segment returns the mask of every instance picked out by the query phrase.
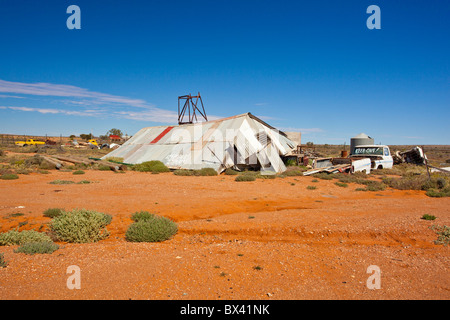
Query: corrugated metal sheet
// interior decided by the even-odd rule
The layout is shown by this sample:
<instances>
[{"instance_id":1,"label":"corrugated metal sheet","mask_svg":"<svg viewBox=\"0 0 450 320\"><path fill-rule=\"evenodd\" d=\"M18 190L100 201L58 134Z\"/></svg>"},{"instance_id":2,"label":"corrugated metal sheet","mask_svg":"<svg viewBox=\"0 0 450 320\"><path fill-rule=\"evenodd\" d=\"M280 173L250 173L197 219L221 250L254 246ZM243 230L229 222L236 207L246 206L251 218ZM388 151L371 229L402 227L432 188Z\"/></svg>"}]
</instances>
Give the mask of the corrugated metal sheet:
<instances>
[{"instance_id":1,"label":"corrugated metal sheet","mask_svg":"<svg viewBox=\"0 0 450 320\"><path fill-rule=\"evenodd\" d=\"M135 164L157 159L170 168L199 169L207 167L213 168L219 172L236 165L260 166L265 170L271 170L282 173L286 168L280 156L286 154L296 147L295 143L288 139L286 135L249 113L240 115L208 122L175 126L160 126L143 128L121 146L104 157L118 157L123 158L125 163Z\"/></svg>"}]
</instances>

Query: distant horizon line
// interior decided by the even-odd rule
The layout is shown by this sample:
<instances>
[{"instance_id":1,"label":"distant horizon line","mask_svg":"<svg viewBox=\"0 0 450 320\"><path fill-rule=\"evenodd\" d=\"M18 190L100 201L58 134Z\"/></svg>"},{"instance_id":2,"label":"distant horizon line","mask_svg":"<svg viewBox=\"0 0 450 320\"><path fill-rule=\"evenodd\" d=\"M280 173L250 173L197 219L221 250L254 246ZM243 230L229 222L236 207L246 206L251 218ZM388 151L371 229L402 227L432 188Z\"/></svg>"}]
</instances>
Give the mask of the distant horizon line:
<instances>
[{"instance_id":1,"label":"distant horizon line","mask_svg":"<svg viewBox=\"0 0 450 320\"><path fill-rule=\"evenodd\" d=\"M0 133L0 136L8 136L29 137L36 137L57 138L70 138L70 135L47 135L49 134L41 135L30 135L6 133ZM450 144L427 143L415 144L400 144L396 143L396 144L389 143L385 144L380 143L376 143L373 145L380 145L401 146L450 146ZM345 144L322 143L314 143L313 141L313 145L321 145L340 146ZM306 146L306 143L302 144L300 145L302 146ZM134 135L128 135L130 138ZM93 134L93 138L97 137ZM346 144L344 145L346 146L350 146ZM79 137L79 134L78 136L75 137ZM96 136L99 137L100 135ZM90 133L85 133L88 134Z\"/></svg>"}]
</instances>

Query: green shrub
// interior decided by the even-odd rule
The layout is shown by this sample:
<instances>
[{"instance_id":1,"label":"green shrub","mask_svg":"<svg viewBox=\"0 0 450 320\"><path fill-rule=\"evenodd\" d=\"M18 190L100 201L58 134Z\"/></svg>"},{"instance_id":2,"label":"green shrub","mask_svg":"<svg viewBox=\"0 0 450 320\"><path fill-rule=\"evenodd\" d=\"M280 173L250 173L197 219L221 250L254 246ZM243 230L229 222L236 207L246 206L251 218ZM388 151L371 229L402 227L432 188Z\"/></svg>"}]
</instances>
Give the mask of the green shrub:
<instances>
[{"instance_id":1,"label":"green shrub","mask_svg":"<svg viewBox=\"0 0 450 320\"><path fill-rule=\"evenodd\" d=\"M85 174L85 172L81 170L77 170L73 172L73 175L78 175Z\"/></svg>"},{"instance_id":2,"label":"green shrub","mask_svg":"<svg viewBox=\"0 0 450 320\"><path fill-rule=\"evenodd\" d=\"M33 171L26 169L22 168L18 168L17 170L16 168L16 174L22 174L27 175Z\"/></svg>"},{"instance_id":3,"label":"green shrub","mask_svg":"<svg viewBox=\"0 0 450 320\"><path fill-rule=\"evenodd\" d=\"M140 211L132 214L131 219L136 222L144 220L148 220L156 218L155 217L155 215L150 213L146 211Z\"/></svg>"},{"instance_id":4,"label":"green shrub","mask_svg":"<svg viewBox=\"0 0 450 320\"><path fill-rule=\"evenodd\" d=\"M99 165L97 168L98 170L103 171L108 171L112 170L109 166L103 165Z\"/></svg>"},{"instance_id":5,"label":"green shrub","mask_svg":"<svg viewBox=\"0 0 450 320\"><path fill-rule=\"evenodd\" d=\"M151 172L153 173L168 172L171 170L165 166L161 161L153 160L152 161L142 162L144 163L134 165L132 166L132 170L142 172Z\"/></svg>"},{"instance_id":6,"label":"green shrub","mask_svg":"<svg viewBox=\"0 0 450 320\"><path fill-rule=\"evenodd\" d=\"M217 171L215 169L211 168L203 168L199 170L194 170L194 175L197 176L214 176L218 175Z\"/></svg>"},{"instance_id":7,"label":"green shrub","mask_svg":"<svg viewBox=\"0 0 450 320\"><path fill-rule=\"evenodd\" d=\"M344 187L347 188L348 186L348 184L340 182L335 182L335 186L336 185L340 187Z\"/></svg>"},{"instance_id":8,"label":"green shrub","mask_svg":"<svg viewBox=\"0 0 450 320\"><path fill-rule=\"evenodd\" d=\"M225 174L228 175L238 175L239 173L239 172L231 168L228 168L225 170Z\"/></svg>"},{"instance_id":9,"label":"green shrub","mask_svg":"<svg viewBox=\"0 0 450 320\"><path fill-rule=\"evenodd\" d=\"M450 197L450 188L446 188L441 190L437 189L431 189L427 190L426 195L430 197Z\"/></svg>"},{"instance_id":10,"label":"green shrub","mask_svg":"<svg viewBox=\"0 0 450 320\"><path fill-rule=\"evenodd\" d=\"M435 231L438 236L438 238L439 239L435 240L435 244L443 244L441 245L447 246L450 242L450 227L448 226L438 226L434 225L430 227L433 231Z\"/></svg>"},{"instance_id":11,"label":"green shrub","mask_svg":"<svg viewBox=\"0 0 450 320\"><path fill-rule=\"evenodd\" d=\"M278 176L277 175L274 171L259 171L255 176L255 178L260 179L274 179Z\"/></svg>"},{"instance_id":12,"label":"green shrub","mask_svg":"<svg viewBox=\"0 0 450 320\"><path fill-rule=\"evenodd\" d=\"M8 263L4 260L4 253L0 253L0 268L4 268L7 267Z\"/></svg>"},{"instance_id":13,"label":"green shrub","mask_svg":"<svg viewBox=\"0 0 450 320\"><path fill-rule=\"evenodd\" d=\"M82 180L76 183L79 184L88 184L93 183L91 181L87 180Z\"/></svg>"},{"instance_id":14,"label":"green shrub","mask_svg":"<svg viewBox=\"0 0 450 320\"><path fill-rule=\"evenodd\" d=\"M338 180L343 183L351 183L366 184L368 180L367 181L366 177L362 177L359 175L355 174L341 175L343 174L338 175Z\"/></svg>"},{"instance_id":15,"label":"green shrub","mask_svg":"<svg viewBox=\"0 0 450 320\"><path fill-rule=\"evenodd\" d=\"M13 174L4 174L0 176L0 179L5 180L12 180L20 178L17 176L19 175Z\"/></svg>"},{"instance_id":16,"label":"green shrub","mask_svg":"<svg viewBox=\"0 0 450 320\"><path fill-rule=\"evenodd\" d=\"M177 224L168 218L155 216L155 217L145 220L141 220L130 225L125 235L127 241L134 242L158 242L167 240L171 238L178 230Z\"/></svg>"},{"instance_id":17,"label":"green shrub","mask_svg":"<svg viewBox=\"0 0 450 320\"><path fill-rule=\"evenodd\" d=\"M14 252L19 253L23 253L31 255L38 254L50 254L59 249L58 245L52 242L32 242L24 244L15 250Z\"/></svg>"},{"instance_id":18,"label":"green shrub","mask_svg":"<svg viewBox=\"0 0 450 320\"><path fill-rule=\"evenodd\" d=\"M173 172L174 175L183 176L193 176L194 174L195 173L191 170L182 169L178 169Z\"/></svg>"},{"instance_id":19,"label":"green shrub","mask_svg":"<svg viewBox=\"0 0 450 320\"><path fill-rule=\"evenodd\" d=\"M56 179L58 180L55 180L48 183L52 184L63 185L68 184L72 184L76 183L74 181L62 180Z\"/></svg>"},{"instance_id":20,"label":"green shrub","mask_svg":"<svg viewBox=\"0 0 450 320\"><path fill-rule=\"evenodd\" d=\"M40 242L51 241L50 237L44 233L38 232L34 230L25 230L20 232L16 230L10 230L10 231L0 234L0 246L18 245L22 245L26 243L35 242Z\"/></svg>"},{"instance_id":21,"label":"green shrub","mask_svg":"<svg viewBox=\"0 0 450 320\"><path fill-rule=\"evenodd\" d=\"M50 209L46 209L43 213L43 215L50 218L54 218L62 214L65 210L60 208L48 208Z\"/></svg>"},{"instance_id":22,"label":"green shrub","mask_svg":"<svg viewBox=\"0 0 450 320\"><path fill-rule=\"evenodd\" d=\"M283 175L288 176L303 176L303 172L299 170L288 170L284 172Z\"/></svg>"},{"instance_id":23,"label":"green shrub","mask_svg":"<svg viewBox=\"0 0 450 320\"><path fill-rule=\"evenodd\" d=\"M50 229L58 240L63 241L77 243L83 243L96 242L104 239L109 236L109 231L105 228L111 221L112 217L103 213L82 209L74 209L54 218L50 225Z\"/></svg>"},{"instance_id":24,"label":"green shrub","mask_svg":"<svg viewBox=\"0 0 450 320\"><path fill-rule=\"evenodd\" d=\"M318 188L315 186L307 186L306 188L309 190L314 190Z\"/></svg>"},{"instance_id":25,"label":"green shrub","mask_svg":"<svg viewBox=\"0 0 450 320\"><path fill-rule=\"evenodd\" d=\"M112 221L113 218L112 215L108 214L104 214L104 218L106 225L109 225Z\"/></svg>"},{"instance_id":26,"label":"green shrub","mask_svg":"<svg viewBox=\"0 0 450 320\"><path fill-rule=\"evenodd\" d=\"M297 166L297 161L294 159L289 159L285 161L285 166Z\"/></svg>"},{"instance_id":27,"label":"green shrub","mask_svg":"<svg viewBox=\"0 0 450 320\"><path fill-rule=\"evenodd\" d=\"M362 183L366 185L366 191L381 191L386 189L386 185L384 183L377 181L371 180L367 180Z\"/></svg>"},{"instance_id":28,"label":"green shrub","mask_svg":"<svg viewBox=\"0 0 450 320\"><path fill-rule=\"evenodd\" d=\"M248 175L242 174L244 175L238 175L235 179L235 181L241 182L244 181L255 181L256 179L257 178L253 175Z\"/></svg>"},{"instance_id":29,"label":"green shrub","mask_svg":"<svg viewBox=\"0 0 450 320\"><path fill-rule=\"evenodd\" d=\"M333 175L334 174L322 173L317 173L312 175L313 177L318 178L324 180L331 180L335 178Z\"/></svg>"},{"instance_id":30,"label":"green shrub","mask_svg":"<svg viewBox=\"0 0 450 320\"><path fill-rule=\"evenodd\" d=\"M41 161L43 162L39 163L39 169L46 170L54 169L55 167L55 165L51 164L50 163L46 161Z\"/></svg>"},{"instance_id":31,"label":"green shrub","mask_svg":"<svg viewBox=\"0 0 450 320\"><path fill-rule=\"evenodd\" d=\"M424 214L421 218L421 219L426 220L435 220L436 218L435 216L427 214Z\"/></svg>"}]
</instances>

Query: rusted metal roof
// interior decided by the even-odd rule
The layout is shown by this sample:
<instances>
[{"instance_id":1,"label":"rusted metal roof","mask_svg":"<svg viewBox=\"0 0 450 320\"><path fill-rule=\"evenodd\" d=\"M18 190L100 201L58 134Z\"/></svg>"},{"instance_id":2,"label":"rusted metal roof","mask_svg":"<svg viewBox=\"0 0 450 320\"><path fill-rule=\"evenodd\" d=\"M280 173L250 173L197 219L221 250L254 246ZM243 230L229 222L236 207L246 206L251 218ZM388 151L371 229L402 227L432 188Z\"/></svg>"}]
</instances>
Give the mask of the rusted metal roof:
<instances>
[{"instance_id":1,"label":"rusted metal roof","mask_svg":"<svg viewBox=\"0 0 450 320\"><path fill-rule=\"evenodd\" d=\"M285 155L296 148L296 143L287 138L286 134L276 129L250 113L206 122L173 126L159 126L143 128L121 146L104 157L121 157L125 163L135 164L157 159L172 169L199 169L208 167L220 172L230 167L244 167L248 166L282 173L286 168L280 156Z\"/></svg>"}]
</instances>

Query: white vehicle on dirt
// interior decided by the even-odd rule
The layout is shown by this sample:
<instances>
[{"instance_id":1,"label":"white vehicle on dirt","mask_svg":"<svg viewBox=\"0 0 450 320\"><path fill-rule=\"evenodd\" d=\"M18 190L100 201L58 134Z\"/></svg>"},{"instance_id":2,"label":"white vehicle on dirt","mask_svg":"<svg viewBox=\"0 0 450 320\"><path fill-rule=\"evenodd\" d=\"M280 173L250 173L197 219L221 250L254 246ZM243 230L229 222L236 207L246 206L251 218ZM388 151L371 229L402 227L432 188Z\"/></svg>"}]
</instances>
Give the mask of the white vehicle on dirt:
<instances>
[{"instance_id":1,"label":"white vehicle on dirt","mask_svg":"<svg viewBox=\"0 0 450 320\"><path fill-rule=\"evenodd\" d=\"M371 169L388 169L393 167L393 158L390 151L389 147L386 145L360 145L355 147L352 153L349 157L358 159L369 158L371 162Z\"/></svg>"},{"instance_id":2,"label":"white vehicle on dirt","mask_svg":"<svg viewBox=\"0 0 450 320\"><path fill-rule=\"evenodd\" d=\"M368 158L364 158L364 159L352 160L352 164L351 171L352 173L357 172L363 172L367 174L369 174L371 169L371 160Z\"/></svg>"}]
</instances>

